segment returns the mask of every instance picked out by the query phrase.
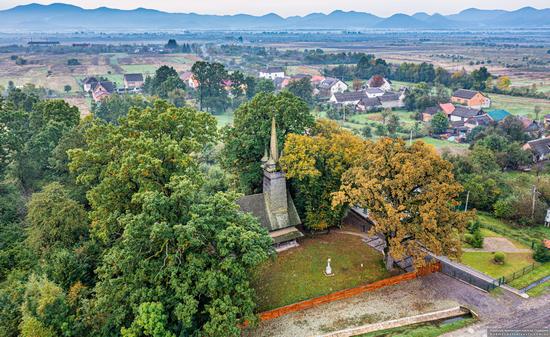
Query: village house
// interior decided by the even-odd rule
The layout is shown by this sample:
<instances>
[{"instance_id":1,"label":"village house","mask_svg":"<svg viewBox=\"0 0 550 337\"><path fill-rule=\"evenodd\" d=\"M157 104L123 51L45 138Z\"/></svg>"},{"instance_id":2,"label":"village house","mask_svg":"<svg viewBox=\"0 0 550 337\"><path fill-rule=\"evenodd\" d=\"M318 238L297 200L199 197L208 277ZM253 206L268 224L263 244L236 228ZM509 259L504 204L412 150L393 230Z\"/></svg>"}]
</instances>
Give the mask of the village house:
<instances>
[{"instance_id":1,"label":"village house","mask_svg":"<svg viewBox=\"0 0 550 337\"><path fill-rule=\"evenodd\" d=\"M195 78L192 72L188 71L187 72L183 72L180 76L180 78L185 84L188 88L194 89L198 88L199 84L197 80Z\"/></svg>"},{"instance_id":2,"label":"village house","mask_svg":"<svg viewBox=\"0 0 550 337\"><path fill-rule=\"evenodd\" d=\"M272 117L272 122L269 157L267 152L261 160L263 171L263 189L262 193L244 196L240 198L237 202L243 212L250 213L259 219L262 226L266 228L273 240L276 251L282 251L299 245L296 240L304 235L296 228L301 222L291 196L287 188L285 174L281 171L278 163L279 157L277 142L275 119Z\"/></svg>"},{"instance_id":3,"label":"village house","mask_svg":"<svg viewBox=\"0 0 550 337\"><path fill-rule=\"evenodd\" d=\"M452 94L451 99L452 103L464 105L473 108L481 109L482 108L489 108L491 105L491 100L481 92L477 91L462 89L458 89Z\"/></svg>"},{"instance_id":4,"label":"village house","mask_svg":"<svg viewBox=\"0 0 550 337\"><path fill-rule=\"evenodd\" d=\"M426 122L430 122L434 115L438 113L439 112L444 112L450 120L450 116L455 109L454 105L450 103L443 103L435 106L429 107L425 109L422 113L422 121Z\"/></svg>"},{"instance_id":5,"label":"village house","mask_svg":"<svg viewBox=\"0 0 550 337\"><path fill-rule=\"evenodd\" d=\"M95 102L99 102L105 98L109 96L115 92L115 87L113 83L109 81L101 81L96 84L92 89L92 98L93 98Z\"/></svg>"},{"instance_id":6,"label":"village house","mask_svg":"<svg viewBox=\"0 0 550 337\"><path fill-rule=\"evenodd\" d=\"M283 68L281 67L267 67L269 68L259 71L259 78L274 80L277 78L283 78L285 77L285 73Z\"/></svg>"},{"instance_id":7,"label":"village house","mask_svg":"<svg viewBox=\"0 0 550 337\"><path fill-rule=\"evenodd\" d=\"M365 112L378 110L382 109L382 103L381 103L379 98L371 98L364 96L356 105L356 111L360 111Z\"/></svg>"},{"instance_id":8,"label":"village house","mask_svg":"<svg viewBox=\"0 0 550 337\"><path fill-rule=\"evenodd\" d=\"M457 105L459 106L455 106L455 108L451 114L449 116L450 121L453 122L458 122L456 121L464 122L468 119L475 116L484 114L483 110Z\"/></svg>"},{"instance_id":9,"label":"village house","mask_svg":"<svg viewBox=\"0 0 550 337\"><path fill-rule=\"evenodd\" d=\"M486 114L481 114L483 115L479 115L473 116L467 119L464 123L465 126L470 130L474 129L476 127L487 127L494 121Z\"/></svg>"},{"instance_id":10,"label":"village house","mask_svg":"<svg viewBox=\"0 0 550 337\"><path fill-rule=\"evenodd\" d=\"M338 92L333 94L330 99L330 103L335 104L339 104L349 106L347 105L352 105L356 106L363 98L367 98L368 96L363 91L359 91L357 92L346 92L340 93Z\"/></svg>"},{"instance_id":11,"label":"village house","mask_svg":"<svg viewBox=\"0 0 550 337\"><path fill-rule=\"evenodd\" d=\"M142 74L140 73L136 73L132 74L125 74L123 78L124 86L127 89L141 88L144 84L144 79Z\"/></svg>"},{"instance_id":12,"label":"village house","mask_svg":"<svg viewBox=\"0 0 550 337\"><path fill-rule=\"evenodd\" d=\"M328 77L325 78L325 79L320 82L318 86L319 90L321 96L326 97L331 97L333 94L345 92L347 89L348 91L348 85L342 81L336 78Z\"/></svg>"},{"instance_id":13,"label":"village house","mask_svg":"<svg viewBox=\"0 0 550 337\"><path fill-rule=\"evenodd\" d=\"M533 120L526 116L517 116L518 120L522 123L524 131L534 138L539 136L538 132L539 133L541 131L541 127L537 121L533 121Z\"/></svg>"},{"instance_id":14,"label":"village house","mask_svg":"<svg viewBox=\"0 0 550 337\"><path fill-rule=\"evenodd\" d=\"M391 91L392 87L391 86L391 81L379 75L374 75L367 81L368 88L376 88L380 89L384 91Z\"/></svg>"},{"instance_id":15,"label":"village house","mask_svg":"<svg viewBox=\"0 0 550 337\"><path fill-rule=\"evenodd\" d=\"M530 141L523 145L523 149L526 150L531 151L533 155L533 160L536 162L544 161L550 158L550 137L546 137L548 138L543 138Z\"/></svg>"},{"instance_id":16,"label":"village house","mask_svg":"<svg viewBox=\"0 0 550 337\"><path fill-rule=\"evenodd\" d=\"M380 96L384 95L384 93L386 92L379 88L368 88L363 92L370 98L380 97Z\"/></svg>"},{"instance_id":17,"label":"village house","mask_svg":"<svg viewBox=\"0 0 550 337\"><path fill-rule=\"evenodd\" d=\"M395 92L387 91L382 95L376 98L380 101L380 102L383 108L387 109L400 108L405 106L404 101L405 97L405 93L403 92Z\"/></svg>"},{"instance_id":18,"label":"village house","mask_svg":"<svg viewBox=\"0 0 550 337\"><path fill-rule=\"evenodd\" d=\"M282 90L290 84L291 80L291 78L289 77L278 77L273 80L273 82L276 89L277 90Z\"/></svg>"},{"instance_id":19,"label":"village house","mask_svg":"<svg viewBox=\"0 0 550 337\"><path fill-rule=\"evenodd\" d=\"M509 112L505 110L494 110L487 113L487 114L491 119L493 121L496 123L498 123L505 119L507 116L511 115L510 112Z\"/></svg>"},{"instance_id":20,"label":"village house","mask_svg":"<svg viewBox=\"0 0 550 337\"><path fill-rule=\"evenodd\" d=\"M98 82L97 78L93 77L86 77L82 82L83 86L83 90L86 92L91 92L92 89Z\"/></svg>"}]
</instances>

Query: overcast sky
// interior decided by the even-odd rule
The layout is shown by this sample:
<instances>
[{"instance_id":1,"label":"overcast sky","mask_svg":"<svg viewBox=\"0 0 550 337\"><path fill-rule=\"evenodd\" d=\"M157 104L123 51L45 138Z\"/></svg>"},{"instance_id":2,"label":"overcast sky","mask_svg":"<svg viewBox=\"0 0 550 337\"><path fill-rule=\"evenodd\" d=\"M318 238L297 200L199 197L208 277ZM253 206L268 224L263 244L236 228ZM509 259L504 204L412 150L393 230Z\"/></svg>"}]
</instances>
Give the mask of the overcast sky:
<instances>
[{"instance_id":1,"label":"overcast sky","mask_svg":"<svg viewBox=\"0 0 550 337\"><path fill-rule=\"evenodd\" d=\"M389 16L396 13L412 14L418 12L449 14L454 14L464 9L473 7L483 9L499 9L514 10L526 6L531 6L537 8L543 8L550 7L550 0L421 0L293 0L159 0L155 1L145 0L72 0L42 1L0 0L0 8L4 9L33 2L47 4L57 2L64 2L73 4L86 8L94 8L103 6L124 9L133 9L138 7L151 8L165 11L186 13L193 12L204 14L228 14L245 13L259 15L273 12L283 16L302 15L317 12L327 13L338 9L347 11L352 10L372 13L381 16Z\"/></svg>"}]
</instances>

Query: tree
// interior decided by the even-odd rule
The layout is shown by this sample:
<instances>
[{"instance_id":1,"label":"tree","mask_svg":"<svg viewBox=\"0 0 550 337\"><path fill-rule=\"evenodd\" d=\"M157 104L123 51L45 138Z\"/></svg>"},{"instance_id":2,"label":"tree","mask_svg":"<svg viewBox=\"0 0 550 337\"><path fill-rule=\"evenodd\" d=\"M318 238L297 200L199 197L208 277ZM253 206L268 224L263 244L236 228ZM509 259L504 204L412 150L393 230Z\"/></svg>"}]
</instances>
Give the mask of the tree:
<instances>
[{"instance_id":1,"label":"tree","mask_svg":"<svg viewBox=\"0 0 550 337\"><path fill-rule=\"evenodd\" d=\"M392 112L389 115L386 126L387 126L387 129L390 135L395 135L395 134L400 126L400 119L398 115Z\"/></svg>"},{"instance_id":2,"label":"tree","mask_svg":"<svg viewBox=\"0 0 550 337\"><path fill-rule=\"evenodd\" d=\"M147 77L145 81L144 88L144 92L145 92L151 95L158 96L162 98L168 98L169 93L177 89L185 89L185 85L174 68L164 65L157 69L153 77Z\"/></svg>"},{"instance_id":3,"label":"tree","mask_svg":"<svg viewBox=\"0 0 550 337\"><path fill-rule=\"evenodd\" d=\"M499 77L498 76L496 87L500 90L505 91L509 89L511 84L511 81L509 77L504 75Z\"/></svg>"},{"instance_id":4,"label":"tree","mask_svg":"<svg viewBox=\"0 0 550 337\"><path fill-rule=\"evenodd\" d=\"M29 225L28 232L29 232L28 243L34 250L42 252L57 247L62 247L66 248L71 247L86 236L88 231L88 225L87 214L82 206L68 197L67 192L60 183L51 183L44 188L43 192L34 193L31 198L28 205L29 209L27 217Z\"/></svg>"},{"instance_id":5,"label":"tree","mask_svg":"<svg viewBox=\"0 0 550 337\"><path fill-rule=\"evenodd\" d=\"M175 39L169 39L166 45L165 44L165 48L170 49L177 49L178 47L178 45Z\"/></svg>"},{"instance_id":6,"label":"tree","mask_svg":"<svg viewBox=\"0 0 550 337\"><path fill-rule=\"evenodd\" d=\"M299 80L292 81L286 88L289 92L305 101L306 103L311 104L313 103L313 88L311 84L311 81L309 77L305 77Z\"/></svg>"},{"instance_id":7,"label":"tree","mask_svg":"<svg viewBox=\"0 0 550 337\"><path fill-rule=\"evenodd\" d=\"M368 126L363 127L361 131L363 137L366 138L372 138L372 129L371 127L367 125Z\"/></svg>"},{"instance_id":8,"label":"tree","mask_svg":"<svg viewBox=\"0 0 550 337\"><path fill-rule=\"evenodd\" d=\"M332 207L332 194L340 189L341 181L341 176L364 151L367 144L362 139L343 129L334 122L326 120L319 120L307 135L288 134L284 148L284 154L280 161L283 170L296 187L298 200L304 205L305 215L305 225L311 229L320 230L339 225L346 210L345 206Z\"/></svg>"},{"instance_id":9,"label":"tree","mask_svg":"<svg viewBox=\"0 0 550 337\"><path fill-rule=\"evenodd\" d=\"M65 85L64 87L64 91L67 93L69 93L72 89L73 88L69 85Z\"/></svg>"},{"instance_id":10,"label":"tree","mask_svg":"<svg viewBox=\"0 0 550 337\"><path fill-rule=\"evenodd\" d=\"M109 123L118 124L118 119L126 116L131 108L142 109L151 105L151 103L144 97L140 95L123 95L113 94L101 100L102 101L93 108L94 116Z\"/></svg>"},{"instance_id":11,"label":"tree","mask_svg":"<svg viewBox=\"0 0 550 337\"><path fill-rule=\"evenodd\" d=\"M363 85L363 83L362 81L358 79L354 79L352 83L352 87L354 91L358 91L362 89Z\"/></svg>"},{"instance_id":12,"label":"tree","mask_svg":"<svg viewBox=\"0 0 550 337\"><path fill-rule=\"evenodd\" d=\"M430 122L430 124L432 131L436 134L440 134L446 132L449 126L449 122L448 118L445 113L441 112L439 112L435 114Z\"/></svg>"},{"instance_id":13,"label":"tree","mask_svg":"<svg viewBox=\"0 0 550 337\"><path fill-rule=\"evenodd\" d=\"M257 84L256 89L257 93L271 93L275 92L275 87L274 82L268 79L260 79Z\"/></svg>"},{"instance_id":14,"label":"tree","mask_svg":"<svg viewBox=\"0 0 550 337\"><path fill-rule=\"evenodd\" d=\"M199 105L200 109L206 108L207 111L212 110L219 110L220 108L225 109L225 104L227 100L227 93L223 87L223 82L227 77L227 72L223 64L217 63L211 63L202 61L198 61L192 66L191 70L195 78L199 82L198 91Z\"/></svg>"},{"instance_id":15,"label":"tree","mask_svg":"<svg viewBox=\"0 0 550 337\"><path fill-rule=\"evenodd\" d=\"M223 134L224 147L221 153L222 166L227 170L238 177L240 190L247 194L260 191L262 172L260 165L260 161L269 143L271 120L274 115L276 120L279 148L283 148L284 139L289 133L303 134L305 130L313 125L314 120L305 102L288 92L284 91L277 95L271 94L259 93L250 101L241 105L235 112L233 125L225 128Z\"/></svg>"},{"instance_id":16,"label":"tree","mask_svg":"<svg viewBox=\"0 0 550 337\"><path fill-rule=\"evenodd\" d=\"M386 244L384 251L387 269L392 269L394 259L400 259L412 255L415 266L422 266L425 262L426 249L438 255L445 255L458 258L460 254L461 239L469 214L455 210L459 203L456 199L463 188L454 179L451 164L439 156L434 149L422 142L415 142L410 148L400 139L384 138L368 146L354 166L343 174L341 189L334 195L333 206L352 205L367 208L374 223L369 234L382 236Z\"/></svg>"}]
</instances>

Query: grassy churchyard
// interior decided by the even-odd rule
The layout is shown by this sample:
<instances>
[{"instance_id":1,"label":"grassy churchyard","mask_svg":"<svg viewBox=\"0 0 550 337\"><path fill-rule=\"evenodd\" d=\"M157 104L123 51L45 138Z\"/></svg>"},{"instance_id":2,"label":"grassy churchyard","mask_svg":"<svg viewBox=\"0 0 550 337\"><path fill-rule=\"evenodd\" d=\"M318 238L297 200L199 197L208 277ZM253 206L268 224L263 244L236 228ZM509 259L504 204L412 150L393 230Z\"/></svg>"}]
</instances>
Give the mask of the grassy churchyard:
<instances>
[{"instance_id":1,"label":"grassy churchyard","mask_svg":"<svg viewBox=\"0 0 550 337\"><path fill-rule=\"evenodd\" d=\"M392 276L385 269L381 254L364 243L360 237L346 234L331 233L301 240L299 247L279 253L276 257L266 263L255 273L253 283L257 293L258 301L258 310L263 311L298 302L304 300L328 294L333 292L366 284ZM328 277L323 274L329 257L332 261L331 264L334 276Z\"/></svg>"}]
</instances>

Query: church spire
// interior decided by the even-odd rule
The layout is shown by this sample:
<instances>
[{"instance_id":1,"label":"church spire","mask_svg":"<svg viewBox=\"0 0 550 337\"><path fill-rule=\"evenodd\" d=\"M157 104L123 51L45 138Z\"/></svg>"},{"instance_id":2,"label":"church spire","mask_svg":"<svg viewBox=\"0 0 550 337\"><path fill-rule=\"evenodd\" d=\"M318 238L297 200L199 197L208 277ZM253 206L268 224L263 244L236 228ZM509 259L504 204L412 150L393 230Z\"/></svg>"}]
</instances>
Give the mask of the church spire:
<instances>
[{"instance_id":1,"label":"church spire","mask_svg":"<svg viewBox=\"0 0 550 337\"><path fill-rule=\"evenodd\" d=\"M270 149L270 159L272 159L274 163L277 163L279 158L278 143L277 145L276 125L275 118L273 115L272 120L271 130Z\"/></svg>"}]
</instances>

